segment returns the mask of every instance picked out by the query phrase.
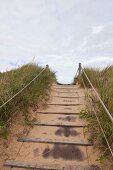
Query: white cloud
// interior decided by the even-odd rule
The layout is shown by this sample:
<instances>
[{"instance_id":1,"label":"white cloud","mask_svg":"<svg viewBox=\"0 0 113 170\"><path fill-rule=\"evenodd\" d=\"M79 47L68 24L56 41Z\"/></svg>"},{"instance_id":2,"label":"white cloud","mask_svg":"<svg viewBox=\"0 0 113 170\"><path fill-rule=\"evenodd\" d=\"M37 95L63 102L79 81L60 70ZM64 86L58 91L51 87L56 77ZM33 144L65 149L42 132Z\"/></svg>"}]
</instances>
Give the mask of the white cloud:
<instances>
[{"instance_id":1,"label":"white cloud","mask_svg":"<svg viewBox=\"0 0 113 170\"><path fill-rule=\"evenodd\" d=\"M33 57L36 56L36 62L44 66L48 63L57 73L60 82L67 82L71 81L76 71L79 62L83 62L89 61L86 65L95 63L100 64L100 61L98 58L102 59L103 57L107 59L109 63L112 63L113 53L113 24L112 20L113 12L113 1L109 0L108 1L88 0L48 0L49 1L43 0L19 0L11 1L5 0L0 2L0 66L0 70L6 70L6 67L10 69L15 67L15 63L18 63L20 65L32 61ZM95 57L95 61L91 60ZM101 60L105 64L105 60ZM101 66L103 67L102 63Z\"/></svg>"},{"instance_id":2,"label":"white cloud","mask_svg":"<svg viewBox=\"0 0 113 170\"><path fill-rule=\"evenodd\" d=\"M93 57L93 58L83 62L83 66L88 66L102 69L102 68L107 66L113 64L113 56L102 57L100 56L95 56L97 57Z\"/></svg>"},{"instance_id":3,"label":"white cloud","mask_svg":"<svg viewBox=\"0 0 113 170\"><path fill-rule=\"evenodd\" d=\"M101 33L104 29L104 26L102 25L98 25L100 26L94 26L92 29L92 33L95 34Z\"/></svg>"}]
</instances>

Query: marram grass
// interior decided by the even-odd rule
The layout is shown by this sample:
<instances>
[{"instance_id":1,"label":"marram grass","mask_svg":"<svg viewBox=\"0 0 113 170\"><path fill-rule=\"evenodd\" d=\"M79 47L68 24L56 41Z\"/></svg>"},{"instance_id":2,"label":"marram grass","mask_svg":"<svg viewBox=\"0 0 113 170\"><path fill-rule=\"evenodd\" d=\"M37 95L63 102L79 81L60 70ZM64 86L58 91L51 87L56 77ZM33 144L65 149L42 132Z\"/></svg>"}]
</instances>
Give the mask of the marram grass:
<instances>
[{"instance_id":1,"label":"marram grass","mask_svg":"<svg viewBox=\"0 0 113 170\"><path fill-rule=\"evenodd\" d=\"M113 116L113 65L102 70L95 69L91 68L86 68L84 69L91 82L98 92L105 105L108 109L112 116ZM108 141L113 151L113 124L112 124L110 119L102 106L99 101L95 94L91 89L90 85L85 76L83 72L82 73L81 75L85 83L86 87L87 87L90 94L90 99L96 111L98 117L100 121L102 127L104 131ZM110 150L109 152L108 146L100 128L97 121L95 116L91 105L88 105L88 111L81 112L82 117L84 117L88 120L89 124L89 128L91 133L90 138L92 140L97 144L95 145L100 147L98 148L101 148L101 150L104 156L110 155ZM83 88L83 84L81 78L81 77L79 77L79 83Z\"/></svg>"},{"instance_id":2,"label":"marram grass","mask_svg":"<svg viewBox=\"0 0 113 170\"><path fill-rule=\"evenodd\" d=\"M51 71L47 69L39 76L40 77L33 82L17 96L8 103L2 108L0 110L0 129L5 129L8 125L10 121L10 120L15 118L16 114L22 113L25 117L25 119L27 119L28 113L28 108L31 106L37 106L41 104L39 103L45 103L48 98L50 90L52 84L55 80L55 74ZM0 74L0 106L20 90L34 78L43 68L35 64L28 64L16 69L7 72L1 73Z\"/></svg>"}]
</instances>

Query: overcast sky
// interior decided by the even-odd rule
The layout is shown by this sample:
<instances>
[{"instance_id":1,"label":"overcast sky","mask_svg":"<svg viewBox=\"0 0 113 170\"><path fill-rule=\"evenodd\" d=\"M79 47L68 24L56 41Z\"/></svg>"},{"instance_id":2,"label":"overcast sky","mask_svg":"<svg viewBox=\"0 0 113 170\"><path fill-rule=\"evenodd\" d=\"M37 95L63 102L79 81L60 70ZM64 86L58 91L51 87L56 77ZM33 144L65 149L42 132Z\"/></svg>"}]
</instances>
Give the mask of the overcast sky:
<instances>
[{"instance_id":1,"label":"overcast sky","mask_svg":"<svg viewBox=\"0 0 113 170\"><path fill-rule=\"evenodd\" d=\"M0 0L0 71L5 71L6 69L10 69L32 61L35 56L35 61L44 66L48 63L52 69L57 72L57 76L59 81L65 83L71 82L76 71L79 62L82 62L83 66L95 66L101 68L113 63L113 0Z\"/></svg>"}]
</instances>

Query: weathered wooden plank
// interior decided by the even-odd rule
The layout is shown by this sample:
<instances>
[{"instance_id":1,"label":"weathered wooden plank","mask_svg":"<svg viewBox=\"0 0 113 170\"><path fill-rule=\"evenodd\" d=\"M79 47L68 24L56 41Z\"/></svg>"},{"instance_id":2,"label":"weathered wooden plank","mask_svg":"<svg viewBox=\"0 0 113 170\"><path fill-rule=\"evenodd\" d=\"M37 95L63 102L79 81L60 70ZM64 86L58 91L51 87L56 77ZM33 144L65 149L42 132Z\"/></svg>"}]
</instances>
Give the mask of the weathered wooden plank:
<instances>
[{"instance_id":1,"label":"weathered wooden plank","mask_svg":"<svg viewBox=\"0 0 113 170\"><path fill-rule=\"evenodd\" d=\"M81 113L79 112L74 112L76 113L72 112L43 112L39 111L34 113L47 114L57 114L70 115L77 115Z\"/></svg>"},{"instance_id":2,"label":"weathered wooden plank","mask_svg":"<svg viewBox=\"0 0 113 170\"><path fill-rule=\"evenodd\" d=\"M40 123L36 122L38 123L35 122L31 125L44 126L49 126L62 127L70 127L70 128L74 127L72 128L76 127L77 128L78 127L79 128L88 126L84 124L83 126L82 124L78 125L67 124L53 123ZM30 124L31 124L31 123L30 122Z\"/></svg>"},{"instance_id":3,"label":"weathered wooden plank","mask_svg":"<svg viewBox=\"0 0 113 170\"><path fill-rule=\"evenodd\" d=\"M70 104L58 103L49 103L46 105L54 105L67 106L75 106L84 105L82 104Z\"/></svg>"},{"instance_id":4,"label":"weathered wooden plank","mask_svg":"<svg viewBox=\"0 0 113 170\"><path fill-rule=\"evenodd\" d=\"M77 94L81 92L77 91L71 90L61 90L63 91L59 90L55 90L52 92L61 93L72 93L70 94L74 93Z\"/></svg>"},{"instance_id":5,"label":"weathered wooden plank","mask_svg":"<svg viewBox=\"0 0 113 170\"><path fill-rule=\"evenodd\" d=\"M87 146L92 146L93 144L88 142L74 141L75 140L71 141L67 139L66 140L64 139L51 139L47 138L43 139L44 138L39 138L25 137L20 137L22 138L18 138L17 141L20 142L28 142L43 143L58 144L67 144L72 145Z\"/></svg>"},{"instance_id":6,"label":"weathered wooden plank","mask_svg":"<svg viewBox=\"0 0 113 170\"><path fill-rule=\"evenodd\" d=\"M47 164L43 164L37 163L39 164L33 163L32 163L16 160L6 160L5 165L6 166L18 167L22 168L26 168L39 169L54 170L61 170L62 168L60 165L56 164L49 164L51 165Z\"/></svg>"},{"instance_id":7,"label":"weathered wooden plank","mask_svg":"<svg viewBox=\"0 0 113 170\"><path fill-rule=\"evenodd\" d=\"M77 95L77 97L73 97L69 96L71 97L61 96L54 96L52 97L64 98L77 99L82 97L78 97Z\"/></svg>"},{"instance_id":8,"label":"weathered wooden plank","mask_svg":"<svg viewBox=\"0 0 113 170\"><path fill-rule=\"evenodd\" d=\"M57 93L73 93L74 95L74 93L78 94L80 92L68 92L58 91L54 91Z\"/></svg>"},{"instance_id":9,"label":"weathered wooden plank","mask_svg":"<svg viewBox=\"0 0 113 170\"><path fill-rule=\"evenodd\" d=\"M96 167L90 167L88 166L89 167L84 166L83 168L83 166L71 165L66 166L66 165L64 166L60 164L46 164L42 163L44 164L37 163L33 163L27 162L16 160L6 160L5 165L6 166L16 167L21 168L25 168L29 169L27 168L36 169L51 170L98 170L98 168Z\"/></svg>"},{"instance_id":10,"label":"weathered wooden plank","mask_svg":"<svg viewBox=\"0 0 113 170\"><path fill-rule=\"evenodd\" d=\"M67 88L69 87L65 88L58 88L54 87L54 89L58 89L69 90L76 90L76 88L75 87L71 87Z\"/></svg>"}]
</instances>

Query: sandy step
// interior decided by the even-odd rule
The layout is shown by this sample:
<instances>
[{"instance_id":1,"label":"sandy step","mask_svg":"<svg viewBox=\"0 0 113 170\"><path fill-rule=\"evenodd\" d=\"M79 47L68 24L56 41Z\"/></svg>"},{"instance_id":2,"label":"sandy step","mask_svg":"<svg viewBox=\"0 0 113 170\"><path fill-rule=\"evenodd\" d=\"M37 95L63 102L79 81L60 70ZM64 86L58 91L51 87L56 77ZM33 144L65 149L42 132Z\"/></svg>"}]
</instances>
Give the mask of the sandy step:
<instances>
[{"instance_id":1,"label":"sandy step","mask_svg":"<svg viewBox=\"0 0 113 170\"><path fill-rule=\"evenodd\" d=\"M69 84L70 85L66 84L68 85L62 84L64 85L55 84L57 85L52 85L53 88L67 88L65 89L69 88L78 89L79 87L80 86Z\"/></svg>"},{"instance_id":2,"label":"sandy step","mask_svg":"<svg viewBox=\"0 0 113 170\"><path fill-rule=\"evenodd\" d=\"M66 88L68 89L64 88L66 89L57 89L53 88L53 90L52 88L53 92L61 92L66 93L64 92L69 93L83 93L84 92L84 88L83 90L77 89L72 89Z\"/></svg>"},{"instance_id":3,"label":"sandy step","mask_svg":"<svg viewBox=\"0 0 113 170\"><path fill-rule=\"evenodd\" d=\"M81 95L77 92L69 92L67 93L65 92L53 91L53 95L52 93L53 97L55 95L62 96L73 97L71 96L76 97L80 96ZM84 94L83 93L83 95L84 95Z\"/></svg>"},{"instance_id":4,"label":"sandy step","mask_svg":"<svg viewBox=\"0 0 113 170\"><path fill-rule=\"evenodd\" d=\"M54 92L59 92L63 93L61 92L66 93L64 92L69 93L79 93L80 91L81 90L75 89L71 90L67 89L63 90L65 89L59 89L61 90L57 89L53 89Z\"/></svg>"},{"instance_id":5,"label":"sandy step","mask_svg":"<svg viewBox=\"0 0 113 170\"><path fill-rule=\"evenodd\" d=\"M79 97L73 98L68 98L56 97L52 97L50 101L52 104L52 102L61 103L74 104L80 104L79 100L80 98Z\"/></svg>"},{"instance_id":6,"label":"sandy step","mask_svg":"<svg viewBox=\"0 0 113 170\"><path fill-rule=\"evenodd\" d=\"M63 91L77 91L78 89L73 87L69 88L67 88L63 87L65 88L53 87L53 90L60 91L60 90Z\"/></svg>"},{"instance_id":7,"label":"sandy step","mask_svg":"<svg viewBox=\"0 0 113 170\"><path fill-rule=\"evenodd\" d=\"M61 139L65 141L66 140L68 139L69 142L73 141L77 140L75 141L87 142L87 138L84 138L84 133L83 128L76 128L62 127L58 127L42 126L34 126L31 130L27 137L33 138L32 137L38 138L36 137L41 138L44 140L48 138L54 139L61 140Z\"/></svg>"},{"instance_id":8,"label":"sandy step","mask_svg":"<svg viewBox=\"0 0 113 170\"><path fill-rule=\"evenodd\" d=\"M76 105L74 106L80 105L84 105L84 99L82 98L77 97L75 98L68 98L62 97L64 98L60 97L52 97L48 104L57 104L58 106L58 104L62 105L60 104L64 105L62 104L69 106L67 105L72 106L73 106Z\"/></svg>"},{"instance_id":9,"label":"sandy step","mask_svg":"<svg viewBox=\"0 0 113 170\"><path fill-rule=\"evenodd\" d=\"M44 113L43 114L37 113L38 114L33 114L33 118L35 119L35 122L32 123L36 124L40 123L38 124L47 124L56 125L56 124L68 126L74 126L78 127L76 126L80 127L81 125L81 127L86 125L86 123L81 119L80 119L78 114L67 115L63 114L53 113L51 115L50 111L48 114Z\"/></svg>"},{"instance_id":10,"label":"sandy step","mask_svg":"<svg viewBox=\"0 0 113 170\"><path fill-rule=\"evenodd\" d=\"M57 98L62 98L60 99L64 98L73 99L78 99L84 97L84 96L81 97L77 96L73 97L63 96L59 96L55 95L57 96L52 96L54 99L54 97Z\"/></svg>"},{"instance_id":11,"label":"sandy step","mask_svg":"<svg viewBox=\"0 0 113 170\"><path fill-rule=\"evenodd\" d=\"M48 103L47 105L60 106L79 106L84 104L80 103L75 103L77 104L73 103L69 104L71 103L66 104L68 103L61 103L57 102L59 103Z\"/></svg>"},{"instance_id":12,"label":"sandy step","mask_svg":"<svg viewBox=\"0 0 113 170\"><path fill-rule=\"evenodd\" d=\"M84 88L83 90L79 89L74 88L76 89L72 88L74 89L70 88L72 89L68 88L60 88L62 89L56 88L51 89L54 91L52 92L59 92L63 93L61 92L66 93L83 93L84 92Z\"/></svg>"},{"instance_id":13,"label":"sandy step","mask_svg":"<svg viewBox=\"0 0 113 170\"><path fill-rule=\"evenodd\" d=\"M56 95L60 97L60 96L71 97L81 97L85 95L84 92L80 92L82 91L78 92L80 91L70 92L66 91L68 92L64 91L54 91L53 89L52 96L56 96Z\"/></svg>"},{"instance_id":14,"label":"sandy step","mask_svg":"<svg viewBox=\"0 0 113 170\"><path fill-rule=\"evenodd\" d=\"M79 89L79 86L75 85L56 85L58 84L54 85L51 87L56 88L64 88L69 89L67 88Z\"/></svg>"},{"instance_id":15,"label":"sandy step","mask_svg":"<svg viewBox=\"0 0 113 170\"><path fill-rule=\"evenodd\" d=\"M58 105L60 106L56 105L48 105L48 107L44 110L42 111L50 112L61 112L59 113L63 112L67 112L70 113L68 112L74 113L79 112L86 107L82 105L70 106L64 106ZM38 110L38 112L39 112L43 110Z\"/></svg>"},{"instance_id":16,"label":"sandy step","mask_svg":"<svg viewBox=\"0 0 113 170\"><path fill-rule=\"evenodd\" d=\"M76 95L77 94L81 93L81 91L75 90L57 90L53 89L53 92L56 93L67 93L68 96L69 92L71 94L72 93Z\"/></svg>"},{"instance_id":17,"label":"sandy step","mask_svg":"<svg viewBox=\"0 0 113 170\"><path fill-rule=\"evenodd\" d=\"M17 157L16 156L16 160L25 161L34 163L45 164L51 164L51 165L55 164L59 164L64 166L71 165L79 165L83 166L84 165L88 165L87 155L86 150L86 146L67 145L55 144L37 143L31 143L26 142L25 144L24 142L19 153Z\"/></svg>"}]
</instances>

